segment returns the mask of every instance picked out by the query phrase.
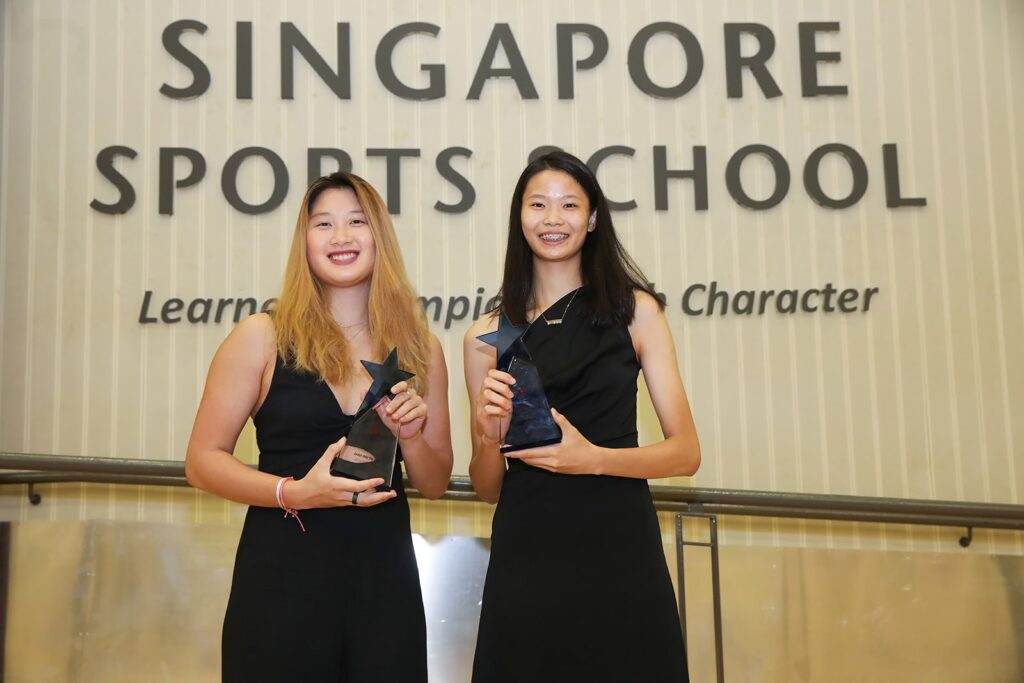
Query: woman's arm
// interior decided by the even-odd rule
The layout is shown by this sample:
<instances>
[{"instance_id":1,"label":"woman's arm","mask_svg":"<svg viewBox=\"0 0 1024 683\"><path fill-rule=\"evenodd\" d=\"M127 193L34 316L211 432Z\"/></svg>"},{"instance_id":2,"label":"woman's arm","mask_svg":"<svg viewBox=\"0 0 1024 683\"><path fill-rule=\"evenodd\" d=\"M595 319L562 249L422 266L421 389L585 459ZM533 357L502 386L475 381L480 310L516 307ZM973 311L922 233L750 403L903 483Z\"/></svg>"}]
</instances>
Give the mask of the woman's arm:
<instances>
[{"instance_id":1,"label":"woman's arm","mask_svg":"<svg viewBox=\"0 0 1024 683\"><path fill-rule=\"evenodd\" d=\"M680 375L673 341L665 316L651 296L643 292L637 292L635 317L629 329L651 398L665 438L658 443L636 448L601 448L589 442L562 416L553 410L553 415L564 433L561 444L521 451L515 454L529 464L553 471L576 474L599 474L648 479L690 475L697 471L701 459L699 442L686 394Z\"/></svg>"},{"instance_id":2,"label":"woman's arm","mask_svg":"<svg viewBox=\"0 0 1024 683\"><path fill-rule=\"evenodd\" d=\"M385 409L389 416L403 425L399 432L401 448L410 482L425 498L436 499L446 492L453 465L453 457L448 399L448 373L440 341L431 333L431 359L425 394L422 398L422 409L414 397L401 394ZM391 389L403 392L409 389L404 381ZM403 439L407 427L415 427L410 435ZM421 425L415 423L422 418Z\"/></svg>"},{"instance_id":3,"label":"woman's arm","mask_svg":"<svg viewBox=\"0 0 1024 683\"><path fill-rule=\"evenodd\" d=\"M265 507L277 507L276 490L281 477L254 470L233 457L233 451L242 428L265 392L263 382L276 355L272 323L267 314L257 314L248 318L235 327L219 348L211 364L204 393L196 417L187 449L185 465L186 478L192 486L236 502ZM343 441L331 445L317 463L302 480L288 483L282 492L286 503L291 508L327 507L350 504L352 491L366 491L383 482L379 479L359 482L331 476L329 470L331 459L345 446ZM394 496L391 492L365 494L358 500L359 506L376 504Z\"/></svg>"},{"instance_id":4,"label":"woman's arm","mask_svg":"<svg viewBox=\"0 0 1024 683\"><path fill-rule=\"evenodd\" d=\"M499 452L499 418L508 416L511 410L512 391L508 386L515 382L511 376L495 369L496 359L493 347L479 341L476 337L497 328L497 319L490 316L483 316L472 325L464 337L464 366L466 385L472 410L471 429L472 451L469 472L474 488L481 499L489 503L496 503L499 497L506 468L505 457Z\"/></svg>"},{"instance_id":5,"label":"woman's arm","mask_svg":"<svg viewBox=\"0 0 1024 683\"><path fill-rule=\"evenodd\" d=\"M187 448L185 467L186 478L192 486L236 502L261 506L276 506L275 491L278 477L256 471L237 460L232 454L241 430L260 399L264 375L274 359L273 331L268 315L260 314L246 319L234 328L219 348L210 366L204 391Z\"/></svg>"}]
</instances>

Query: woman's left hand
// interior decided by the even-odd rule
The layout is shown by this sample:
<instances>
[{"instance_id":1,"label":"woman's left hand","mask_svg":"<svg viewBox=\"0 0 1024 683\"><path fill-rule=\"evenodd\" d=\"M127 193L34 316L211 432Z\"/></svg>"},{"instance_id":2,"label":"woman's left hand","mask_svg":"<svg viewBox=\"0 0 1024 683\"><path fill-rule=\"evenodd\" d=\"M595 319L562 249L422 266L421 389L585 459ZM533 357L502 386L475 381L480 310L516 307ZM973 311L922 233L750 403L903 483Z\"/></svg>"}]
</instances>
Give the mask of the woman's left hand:
<instances>
[{"instance_id":1,"label":"woman's left hand","mask_svg":"<svg viewBox=\"0 0 1024 683\"><path fill-rule=\"evenodd\" d=\"M530 465L553 472L567 474L599 474L599 458L601 449L590 442L563 416L556 409L550 408L553 419L562 431L562 439L560 443L508 453L505 457L518 459Z\"/></svg>"},{"instance_id":2,"label":"woman's left hand","mask_svg":"<svg viewBox=\"0 0 1024 683\"><path fill-rule=\"evenodd\" d=\"M406 382L402 381L390 388L394 397L388 403L377 408L378 413L391 431L397 435L400 441L406 441L415 437L421 433L427 413L427 405L417 391Z\"/></svg>"}]
</instances>

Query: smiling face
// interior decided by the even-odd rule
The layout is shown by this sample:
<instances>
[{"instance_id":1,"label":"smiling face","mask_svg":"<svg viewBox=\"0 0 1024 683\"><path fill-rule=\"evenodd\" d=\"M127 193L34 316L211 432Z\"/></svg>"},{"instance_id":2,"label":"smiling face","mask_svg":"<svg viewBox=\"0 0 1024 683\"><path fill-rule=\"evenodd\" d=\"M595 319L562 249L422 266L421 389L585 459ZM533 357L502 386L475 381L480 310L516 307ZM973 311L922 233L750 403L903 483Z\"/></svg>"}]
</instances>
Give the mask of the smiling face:
<instances>
[{"instance_id":1,"label":"smiling face","mask_svg":"<svg viewBox=\"0 0 1024 683\"><path fill-rule=\"evenodd\" d=\"M524 236L535 257L546 261L563 261L578 259L588 232L594 230L594 217L586 193L580 184L569 174L558 170L548 169L537 173L529 179L524 192L521 209L521 223Z\"/></svg>"},{"instance_id":2,"label":"smiling face","mask_svg":"<svg viewBox=\"0 0 1024 683\"><path fill-rule=\"evenodd\" d=\"M373 270L376 254L375 240L353 189L332 187L322 191L311 205L306 234L306 251L310 269L316 278L326 286L346 287L369 282Z\"/></svg>"}]
</instances>

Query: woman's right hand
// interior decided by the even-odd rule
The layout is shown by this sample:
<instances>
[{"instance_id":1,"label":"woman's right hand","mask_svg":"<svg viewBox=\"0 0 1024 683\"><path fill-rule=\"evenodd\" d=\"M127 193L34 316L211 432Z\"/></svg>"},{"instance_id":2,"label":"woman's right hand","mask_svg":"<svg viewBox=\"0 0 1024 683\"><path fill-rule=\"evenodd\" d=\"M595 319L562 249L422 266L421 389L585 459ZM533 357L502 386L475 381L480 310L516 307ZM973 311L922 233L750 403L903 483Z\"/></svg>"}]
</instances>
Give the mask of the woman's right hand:
<instances>
[{"instance_id":1,"label":"woman's right hand","mask_svg":"<svg viewBox=\"0 0 1024 683\"><path fill-rule=\"evenodd\" d=\"M476 399L475 418L478 432L486 439L495 443L500 442L500 423L511 415L513 392L511 385L515 383L514 377L508 373L493 369L489 369Z\"/></svg>"},{"instance_id":2,"label":"woman's right hand","mask_svg":"<svg viewBox=\"0 0 1024 683\"><path fill-rule=\"evenodd\" d=\"M330 445L319 459L302 479L291 482L282 491L283 502L290 508L297 509L324 508L349 506L368 507L382 503L397 497L395 490L378 492L373 489L385 482L382 478L356 480L332 475L330 469L332 462L344 449L348 439L343 436L340 440ZM357 500L353 504L353 497L356 493Z\"/></svg>"}]
</instances>

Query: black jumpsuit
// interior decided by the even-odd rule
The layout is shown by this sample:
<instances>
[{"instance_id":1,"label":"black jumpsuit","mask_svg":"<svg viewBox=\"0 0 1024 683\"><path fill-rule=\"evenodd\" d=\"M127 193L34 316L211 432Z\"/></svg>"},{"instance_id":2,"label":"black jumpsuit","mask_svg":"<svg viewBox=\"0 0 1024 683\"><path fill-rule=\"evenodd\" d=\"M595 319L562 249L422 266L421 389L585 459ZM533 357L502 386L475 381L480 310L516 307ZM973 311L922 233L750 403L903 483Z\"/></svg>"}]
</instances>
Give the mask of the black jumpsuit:
<instances>
[{"instance_id":1,"label":"black jumpsuit","mask_svg":"<svg viewBox=\"0 0 1024 683\"><path fill-rule=\"evenodd\" d=\"M418 572L411 538L408 503L401 485L400 465L396 464L394 480L399 495L393 500L368 508L352 507L304 510L299 513L307 532L278 508L249 507L238 547L222 638L222 672L224 681L269 682L418 682L427 680L425 622ZM308 373L291 368L278 359L268 395L254 419L259 449L259 470L281 476L303 477L330 444L348 433L355 418L342 412L329 386Z\"/></svg>"}]
</instances>

